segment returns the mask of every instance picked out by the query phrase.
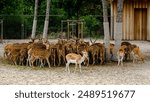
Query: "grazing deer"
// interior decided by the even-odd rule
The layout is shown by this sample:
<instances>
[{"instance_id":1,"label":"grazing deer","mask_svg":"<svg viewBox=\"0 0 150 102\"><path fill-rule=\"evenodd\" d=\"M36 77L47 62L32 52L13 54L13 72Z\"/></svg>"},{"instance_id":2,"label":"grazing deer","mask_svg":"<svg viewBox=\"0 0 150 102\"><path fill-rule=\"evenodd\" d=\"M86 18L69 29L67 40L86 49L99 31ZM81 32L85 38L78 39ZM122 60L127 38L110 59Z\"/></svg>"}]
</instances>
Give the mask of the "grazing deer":
<instances>
[{"instance_id":1,"label":"grazing deer","mask_svg":"<svg viewBox=\"0 0 150 102\"><path fill-rule=\"evenodd\" d=\"M131 53L133 57L133 63L138 62L136 61L141 60L143 64L144 62L144 58L141 52L139 47L135 47L132 51Z\"/></svg>"},{"instance_id":2,"label":"grazing deer","mask_svg":"<svg viewBox=\"0 0 150 102\"><path fill-rule=\"evenodd\" d=\"M85 59L88 58L88 52L86 51L82 51L83 56L79 55L81 54L70 53L66 55L66 61L67 61L66 65L66 69L70 74L69 64L71 63L75 64L75 68L74 72L76 72L77 65L79 64L80 71L81 73L81 63L84 62Z\"/></svg>"}]
</instances>

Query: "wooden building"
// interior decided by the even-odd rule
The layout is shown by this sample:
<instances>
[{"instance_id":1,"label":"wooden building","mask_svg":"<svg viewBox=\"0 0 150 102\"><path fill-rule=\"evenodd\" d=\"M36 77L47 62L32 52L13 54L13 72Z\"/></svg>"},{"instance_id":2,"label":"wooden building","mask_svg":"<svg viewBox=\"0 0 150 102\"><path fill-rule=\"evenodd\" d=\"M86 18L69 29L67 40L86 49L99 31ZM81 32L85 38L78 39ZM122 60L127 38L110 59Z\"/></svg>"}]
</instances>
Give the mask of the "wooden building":
<instances>
[{"instance_id":1,"label":"wooden building","mask_svg":"<svg viewBox=\"0 0 150 102\"><path fill-rule=\"evenodd\" d=\"M123 5L123 14L122 18L123 16L122 29L122 39L125 40L150 40L150 0L124 0ZM117 0L111 0L111 18L112 16L111 23L111 36L113 39L115 32L116 34L116 24L117 8Z\"/></svg>"}]
</instances>

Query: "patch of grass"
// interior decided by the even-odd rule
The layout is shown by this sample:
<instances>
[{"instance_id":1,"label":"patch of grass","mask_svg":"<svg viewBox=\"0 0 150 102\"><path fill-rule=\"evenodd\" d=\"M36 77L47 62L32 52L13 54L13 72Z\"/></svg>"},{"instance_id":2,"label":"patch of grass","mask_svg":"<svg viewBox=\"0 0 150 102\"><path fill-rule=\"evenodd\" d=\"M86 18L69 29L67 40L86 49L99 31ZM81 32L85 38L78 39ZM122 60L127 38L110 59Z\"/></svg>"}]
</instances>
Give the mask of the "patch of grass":
<instances>
[{"instance_id":1,"label":"patch of grass","mask_svg":"<svg viewBox=\"0 0 150 102\"><path fill-rule=\"evenodd\" d=\"M3 64L10 64L10 63L7 59L0 56L0 63Z\"/></svg>"},{"instance_id":2,"label":"patch of grass","mask_svg":"<svg viewBox=\"0 0 150 102\"><path fill-rule=\"evenodd\" d=\"M46 70L50 68L47 67L42 67L42 68L38 66L34 67L25 66L24 64L24 66L18 65L13 65L9 60L5 58L0 56L0 64L4 65L5 67L7 65L17 69L24 70L25 69L38 70Z\"/></svg>"}]
</instances>

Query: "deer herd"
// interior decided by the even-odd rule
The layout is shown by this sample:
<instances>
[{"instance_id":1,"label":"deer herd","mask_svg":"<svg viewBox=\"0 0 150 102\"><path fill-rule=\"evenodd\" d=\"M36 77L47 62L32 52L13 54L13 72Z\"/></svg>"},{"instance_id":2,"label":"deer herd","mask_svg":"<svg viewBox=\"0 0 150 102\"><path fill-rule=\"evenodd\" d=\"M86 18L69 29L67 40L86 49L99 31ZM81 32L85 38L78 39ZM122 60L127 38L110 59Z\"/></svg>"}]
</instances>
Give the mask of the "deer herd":
<instances>
[{"instance_id":1,"label":"deer herd","mask_svg":"<svg viewBox=\"0 0 150 102\"><path fill-rule=\"evenodd\" d=\"M56 42L51 42L51 44L48 40L42 39L32 39L32 41L25 43L15 43L7 44L4 48L4 57L11 63L15 65L24 65L32 67L37 66L43 67L47 65L50 69L51 66L59 66L66 65L66 72L70 72L69 66L71 63L76 65L75 66L74 72L76 72L77 66L79 65L80 72L82 72L81 68L81 64L84 63L84 65L89 66L89 64L95 65L96 64L104 64L105 60L105 48L104 44L100 43L87 42L80 39L75 39L77 40L72 39L68 40L62 39L58 39L58 41ZM139 46L132 44L128 42L122 42L120 48L118 49L116 58L118 59L118 66L121 64L123 67L123 62L129 60L133 59L133 63L136 63L136 61L141 60L141 62L144 62L144 58L140 50ZM114 56L114 47L115 45L111 43L109 47L110 51L110 58L111 60Z\"/></svg>"}]
</instances>

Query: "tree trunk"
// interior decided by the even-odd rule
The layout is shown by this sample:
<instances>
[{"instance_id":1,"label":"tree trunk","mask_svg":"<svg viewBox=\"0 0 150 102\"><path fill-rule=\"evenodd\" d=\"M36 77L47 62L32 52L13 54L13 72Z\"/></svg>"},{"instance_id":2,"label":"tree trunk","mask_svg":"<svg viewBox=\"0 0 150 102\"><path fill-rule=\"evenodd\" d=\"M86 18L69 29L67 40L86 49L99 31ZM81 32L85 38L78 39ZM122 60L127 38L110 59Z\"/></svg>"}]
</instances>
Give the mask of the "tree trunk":
<instances>
[{"instance_id":1,"label":"tree trunk","mask_svg":"<svg viewBox=\"0 0 150 102\"><path fill-rule=\"evenodd\" d=\"M106 52L106 61L109 61L110 59L110 51L109 47L110 43L110 33L109 35L110 31L109 28L108 15L108 9L107 11L108 5L108 1L106 0L102 0L103 10L103 20L104 34L104 41Z\"/></svg>"},{"instance_id":2,"label":"tree trunk","mask_svg":"<svg viewBox=\"0 0 150 102\"><path fill-rule=\"evenodd\" d=\"M116 24L116 34L114 35L115 45L114 52L115 56L114 57L116 58L114 60L118 59L115 57L116 55L117 57L117 52L121 44L122 36L122 22L123 8L123 1L125 0L118 0L117 5L117 11Z\"/></svg>"},{"instance_id":3,"label":"tree trunk","mask_svg":"<svg viewBox=\"0 0 150 102\"><path fill-rule=\"evenodd\" d=\"M35 39L36 30L37 24L37 18L38 6L38 0L35 0L35 4L34 13L34 17L32 29L32 33L31 38L34 39Z\"/></svg>"},{"instance_id":4,"label":"tree trunk","mask_svg":"<svg viewBox=\"0 0 150 102\"><path fill-rule=\"evenodd\" d=\"M51 0L47 0L47 3L46 14L44 26L43 33L43 38L46 39L47 39L48 28L49 22L49 18L50 4Z\"/></svg>"},{"instance_id":5,"label":"tree trunk","mask_svg":"<svg viewBox=\"0 0 150 102\"><path fill-rule=\"evenodd\" d=\"M79 8L77 8L77 16L76 29L76 37L79 38L80 38L79 35Z\"/></svg>"}]
</instances>

